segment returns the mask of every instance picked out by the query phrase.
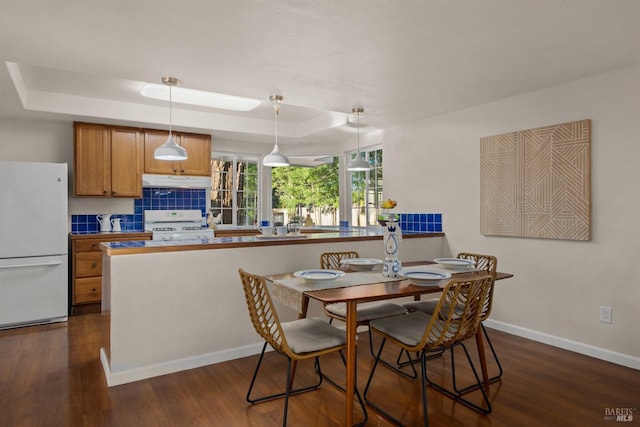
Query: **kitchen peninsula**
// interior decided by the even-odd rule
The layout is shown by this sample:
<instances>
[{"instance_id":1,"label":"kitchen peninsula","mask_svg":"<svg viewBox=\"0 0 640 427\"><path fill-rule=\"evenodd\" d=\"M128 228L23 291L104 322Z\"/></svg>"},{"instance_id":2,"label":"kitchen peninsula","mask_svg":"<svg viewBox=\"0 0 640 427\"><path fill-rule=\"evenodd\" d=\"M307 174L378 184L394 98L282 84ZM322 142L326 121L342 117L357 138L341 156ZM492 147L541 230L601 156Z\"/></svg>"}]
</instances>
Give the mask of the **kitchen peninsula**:
<instances>
[{"instance_id":1,"label":"kitchen peninsula","mask_svg":"<svg viewBox=\"0 0 640 427\"><path fill-rule=\"evenodd\" d=\"M260 353L262 342L251 326L238 273L239 268L262 275L319 267L320 254L329 251L355 250L363 257L384 258L381 229L315 233L284 238L262 238L255 236L243 236L169 242L156 241L116 242L102 244L103 258L103 288L102 311L104 323L103 340L100 355L108 385L112 386ZM405 261L432 259L445 255L444 233L406 233L400 247L400 260ZM292 310L276 303L282 321L294 319L298 315ZM320 305L311 305L309 316L323 316Z\"/></svg>"}]
</instances>

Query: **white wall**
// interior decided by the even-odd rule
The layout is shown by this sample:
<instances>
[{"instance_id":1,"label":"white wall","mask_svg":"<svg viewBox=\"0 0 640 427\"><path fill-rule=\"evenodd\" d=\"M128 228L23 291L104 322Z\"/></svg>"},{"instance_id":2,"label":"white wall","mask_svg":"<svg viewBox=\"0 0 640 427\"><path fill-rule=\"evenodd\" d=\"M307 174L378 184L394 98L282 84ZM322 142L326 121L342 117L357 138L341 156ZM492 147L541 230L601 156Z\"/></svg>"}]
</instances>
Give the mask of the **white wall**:
<instances>
[{"instance_id":1,"label":"white wall","mask_svg":"<svg viewBox=\"0 0 640 427\"><path fill-rule=\"evenodd\" d=\"M73 131L71 122L66 123L61 121L37 120L20 120L0 118L0 160L47 162L60 163L67 162L71 171L73 156Z\"/></svg>"},{"instance_id":2,"label":"white wall","mask_svg":"<svg viewBox=\"0 0 640 427\"><path fill-rule=\"evenodd\" d=\"M498 257L498 270L514 273L516 277L499 283L496 289L492 319L504 323L498 327L543 339L546 333L551 336L550 342L569 344L566 348L595 346L598 351L622 353L626 364L640 368L640 340L636 331L640 320L640 234L637 218L640 211L640 169L637 164L640 157L638 126L640 119L640 67L631 67L558 86L431 118L386 130L384 144L385 196L398 199L401 212L442 212L447 242L451 255L464 251L494 254ZM573 121L581 119L592 119L592 240L587 242L480 236L479 211L479 141L481 137ZM613 308L613 324L599 323L599 308L602 304Z\"/></svg>"}]
</instances>

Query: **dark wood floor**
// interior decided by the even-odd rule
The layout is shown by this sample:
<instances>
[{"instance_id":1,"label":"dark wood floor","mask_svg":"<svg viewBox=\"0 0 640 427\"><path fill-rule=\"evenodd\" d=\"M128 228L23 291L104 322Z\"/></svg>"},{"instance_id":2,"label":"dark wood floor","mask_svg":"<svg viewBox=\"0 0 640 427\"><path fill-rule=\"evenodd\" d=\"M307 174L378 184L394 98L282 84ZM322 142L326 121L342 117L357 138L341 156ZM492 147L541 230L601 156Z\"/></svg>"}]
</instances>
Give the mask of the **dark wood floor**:
<instances>
[{"instance_id":1,"label":"dark wood floor","mask_svg":"<svg viewBox=\"0 0 640 427\"><path fill-rule=\"evenodd\" d=\"M245 402L245 395L257 357L250 357L115 387L107 388L98 356L100 341L99 313L73 317L66 323L0 331L0 426L260 426L281 424L282 399L252 406ZM620 424L605 419L605 408L632 408L634 420L623 425L640 425L640 372L496 331L490 330L494 344L499 351L505 372L502 382L492 385L490 396L494 411L487 416L482 416L430 389L428 395L431 426L611 426ZM291 397L289 416L290 426L341 426L344 419L344 394L325 382L318 391ZM382 366L378 371L371 397L385 404L409 426L421 425L419 383L402 378ZM271 390L284 384L285 359L273 353L267 355L268 373L260 379L260 390ZM359 353L358 384L363 388L371 366L371 357L367 350ZM327 356L322 369L332 377L342 379L344 370L337 357ZM430 374L435 379L448 375L448 356L429 362ZM390 423L370 408L368 426L386 426ZM311 380L312 366L304 364L298 370L296 381ZM367 344L367 334L360 334L361 344Z\"/></svg>"}]
</instances>

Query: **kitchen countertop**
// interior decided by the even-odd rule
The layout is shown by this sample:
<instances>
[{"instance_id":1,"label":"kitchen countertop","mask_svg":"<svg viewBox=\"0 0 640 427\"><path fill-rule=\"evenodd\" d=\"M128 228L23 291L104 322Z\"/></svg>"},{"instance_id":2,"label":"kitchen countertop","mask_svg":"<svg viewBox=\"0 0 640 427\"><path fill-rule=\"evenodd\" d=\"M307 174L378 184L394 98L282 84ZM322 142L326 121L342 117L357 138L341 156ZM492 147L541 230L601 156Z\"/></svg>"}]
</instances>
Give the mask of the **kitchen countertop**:
<instances>
[{"instance_id":1,"label":"kitchen countertop","mask_svg":"<svg viewBox=\"0 0 640 427\"><path fill-rule=\"evenodd\" d=\"M142 253L165 252L216 249L267 246L308 244L368 240L380 240L384 234L382 228L371 229L353 229L330 232L311 233L294 236L275 236L271 237L253 236L217 237L207 239L162 241L156 240L113 242L101 242L101 249L109 256ZM439 237L444 236L444 232L403 232L403 238L412 238Z\"/></svg>"},{"instance_id":2,"label":"kitchen countertop","mask_svg":"<svg viewBox=\"0 0 640 427\"><path fill-rule=\"evenodd\" d=\"M148 238L152 236L152 232L138 231L132 231L125 230L118 232L97 232L93 231L89 232L83 232L69 233L70 240L89 239L99 237L103 237L107 238L112 236L115 237L141 237Z\"/></svg>"}]
</instances>

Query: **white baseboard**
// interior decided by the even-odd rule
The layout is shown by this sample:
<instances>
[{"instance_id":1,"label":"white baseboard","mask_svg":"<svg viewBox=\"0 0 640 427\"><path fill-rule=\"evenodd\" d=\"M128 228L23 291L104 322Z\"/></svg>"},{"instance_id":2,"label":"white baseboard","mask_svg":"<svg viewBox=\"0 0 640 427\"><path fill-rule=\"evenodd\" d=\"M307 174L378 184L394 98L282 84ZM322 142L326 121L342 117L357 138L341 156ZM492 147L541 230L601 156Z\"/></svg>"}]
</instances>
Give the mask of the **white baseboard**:
<instances>
[{"instance_id":1,"label":"white baseboard","mask_svg":"<svg viewBox=\"0 0 640 427\"><path fill-rule=\"evenodd\" d=\"M193 357L169 361L162 363L116 372L111 372L109 361L104 348L100 348L100 358L105 375L108 387L115 386L132 382L208 365L253 355L260 353L264 343L259 343L200 355Z\"/></svg>"},{"instance_id":2,"label":"white baseboard","mask_svg":"<svg viewBox=\"0 0 640 427\"><path fill-rule=\"evenodd\" d=\"M253 355L260 353L263 343L249 345L166 362L118 372L111 372L108 358L104 349L100 348L100 358L108 386L110 387L159 376ZM487 327L582 354L634 369L640 370L640 358L612 351L525 328L498 321L487 319L484 323Z\"/></svg>"},{"instance_id":3,"label":"white baseboard","mask_svg":"<svg viewBox=\"0 0 640 427\"><path fill-rule=\"evenodd\" d=\"M488 319L482 323L488 327L515 335L561 348L620 365L635 369L640 370L640 358L594 346L529 329L494 320Z\"/></svg>"}]
</instances>

